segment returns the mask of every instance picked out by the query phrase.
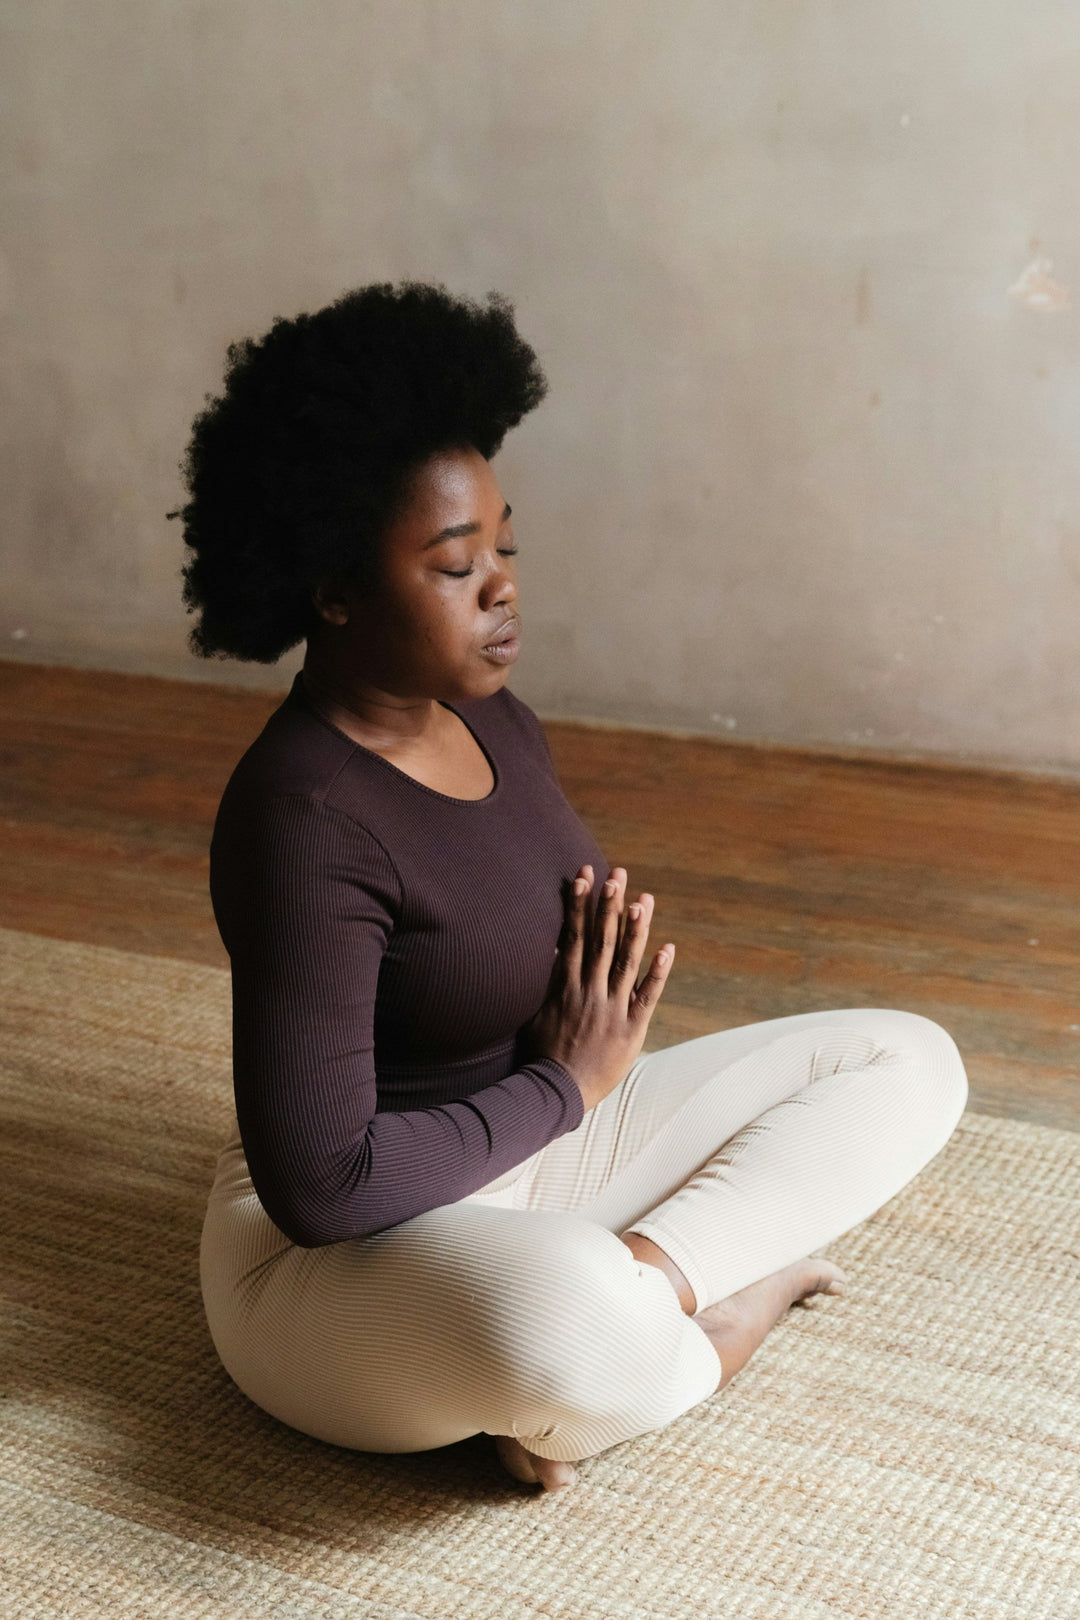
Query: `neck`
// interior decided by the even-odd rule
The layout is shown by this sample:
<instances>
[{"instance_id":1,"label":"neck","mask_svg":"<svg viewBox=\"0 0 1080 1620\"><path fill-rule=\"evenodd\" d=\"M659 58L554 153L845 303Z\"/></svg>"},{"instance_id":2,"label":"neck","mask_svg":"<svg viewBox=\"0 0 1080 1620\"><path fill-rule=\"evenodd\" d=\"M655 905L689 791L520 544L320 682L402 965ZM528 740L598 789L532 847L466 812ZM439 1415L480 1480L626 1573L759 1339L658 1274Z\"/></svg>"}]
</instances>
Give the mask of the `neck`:
<instances>
[{"instance_id":1,"label":"neck","mask_svg":"<svg viewBox=\"0 0 1080 1620\"><path fill-rule=\"evenodd\" d=\"M344 676L307 657L301 671L301 680L306 695L316 709L348 735L358 731L369 745L405 748L429 738L445 718L443 710L434 698L404 698L382 691L371 683Z\"/></svg>"}]
</instances>

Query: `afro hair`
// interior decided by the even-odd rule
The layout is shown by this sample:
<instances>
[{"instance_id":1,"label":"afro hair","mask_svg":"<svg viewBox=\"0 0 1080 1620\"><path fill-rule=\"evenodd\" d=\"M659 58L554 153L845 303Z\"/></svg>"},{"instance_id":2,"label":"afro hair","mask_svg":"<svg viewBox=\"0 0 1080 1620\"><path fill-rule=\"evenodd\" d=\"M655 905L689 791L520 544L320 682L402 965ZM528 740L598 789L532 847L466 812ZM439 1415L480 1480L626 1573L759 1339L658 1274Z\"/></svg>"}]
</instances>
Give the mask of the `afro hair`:
<instances>
[{"instance_id":1,"label":"afro hair","mask_svg":"<svg viewBox=\"0 0 1080 1620\"><path fill-rule=\"evenodd\" d=\"M494 292L482 303L450 295L444 286L404 282L369 285L347 293L317 313L276 318L265 336L230 344L223 393L197 414L181 469L190 500L169 517L182 517L185 546L194 554L182 569L186 609L201 616L187 639L195 655L272 664L320 623L310 592L321 581L339 576L370 587L377 583L379 540L408 490L410 473L429 456L448 448L470 446L491 460L509 430L543 399L548 387L534 352L517 333L510 301Z\"/></svg>"}]
</instances>

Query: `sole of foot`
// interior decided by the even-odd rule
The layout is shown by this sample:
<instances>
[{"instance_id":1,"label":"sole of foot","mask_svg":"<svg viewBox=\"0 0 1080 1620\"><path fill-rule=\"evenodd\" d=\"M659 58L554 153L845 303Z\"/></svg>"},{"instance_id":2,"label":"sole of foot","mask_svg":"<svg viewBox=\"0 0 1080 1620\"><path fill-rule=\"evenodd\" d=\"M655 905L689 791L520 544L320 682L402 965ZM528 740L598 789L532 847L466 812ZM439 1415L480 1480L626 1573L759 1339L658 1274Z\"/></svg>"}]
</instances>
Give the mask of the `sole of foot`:
<instances>
[{"instance_id":1,"label":"sole of foot","mask_svg":"<svg viewBox=\"0 0 1080 1620\"><path fill-rule=\"evenodd\" d=\"M579 1477L577 1471L570 1462L540 1457L527 1451L520 1441L510 1436L496 1436L496 1450L505 1469L515 1479L526 1484L539 1484L544 1490L553 1491L564 1489L576 1483Z\"/></svg>"}]
</instances>

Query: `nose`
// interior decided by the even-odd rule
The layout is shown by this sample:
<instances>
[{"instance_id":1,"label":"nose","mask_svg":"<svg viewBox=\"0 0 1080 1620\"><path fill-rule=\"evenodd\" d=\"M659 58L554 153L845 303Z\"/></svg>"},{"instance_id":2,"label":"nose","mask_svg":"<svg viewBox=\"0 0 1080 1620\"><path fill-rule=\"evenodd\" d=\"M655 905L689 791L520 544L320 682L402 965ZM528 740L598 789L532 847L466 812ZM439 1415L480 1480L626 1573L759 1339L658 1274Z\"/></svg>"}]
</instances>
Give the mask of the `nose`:
<instances>
[{"instance_id":1,"label":"nose","mask_svg":"<svg viewBox=\"0 0 1080 1620\"><path fill-rule=\"evenodd\" d=\"M488 576L484 586L489 604L496 605L506 602L515 603L518 596L518 588L512 567L500 558L497 565Z\"/></svg>"}]
</instances>

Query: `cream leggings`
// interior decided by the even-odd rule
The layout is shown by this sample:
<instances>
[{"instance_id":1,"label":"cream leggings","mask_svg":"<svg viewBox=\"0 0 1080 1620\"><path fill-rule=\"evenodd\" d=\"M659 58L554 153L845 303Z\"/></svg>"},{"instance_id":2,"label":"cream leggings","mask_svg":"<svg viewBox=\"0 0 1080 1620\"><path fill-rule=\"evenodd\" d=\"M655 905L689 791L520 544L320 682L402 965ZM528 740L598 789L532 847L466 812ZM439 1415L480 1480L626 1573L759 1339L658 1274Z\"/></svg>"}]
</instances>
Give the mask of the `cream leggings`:
<instances>
[{"instance_id":1,"label":"cream leggings","mask_svg":"<svg viewBox=\"0 0 1080 1620\"><path fill-rule=\"evenodd\" d=\"M640 1057L614 1091L569 1132L482 1191L376 1234L315 1249L297 1248L269 1221L253 1189L238 1135L222 1150L203 1228L200 1274L210 1333L225 1369L248 1398L290 1426L336 1445L379 1453L436 1448L480 1432L515 1436L540 1456L575 1461L668 1423L715 1391L721 1371L715 1350L658 1268L637 1262L618 1236L631 1229L656 1241L686 1274L700 1309L823 1247L874 1213L913 1179L947 1142L965 1107L968 1081L956 1045L945 1029L918 1014L864 1008L800 1014L713 1033Z\"/></svg>"}]
</instances>

